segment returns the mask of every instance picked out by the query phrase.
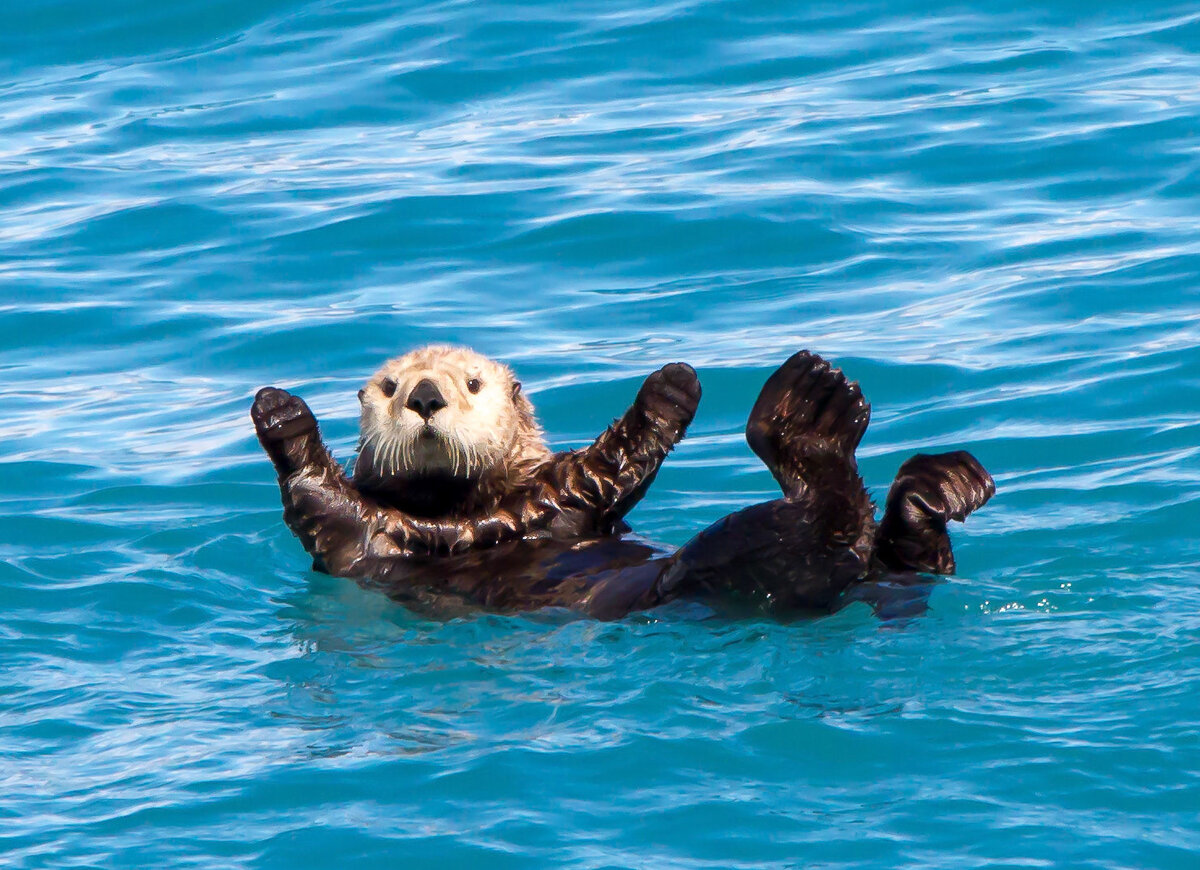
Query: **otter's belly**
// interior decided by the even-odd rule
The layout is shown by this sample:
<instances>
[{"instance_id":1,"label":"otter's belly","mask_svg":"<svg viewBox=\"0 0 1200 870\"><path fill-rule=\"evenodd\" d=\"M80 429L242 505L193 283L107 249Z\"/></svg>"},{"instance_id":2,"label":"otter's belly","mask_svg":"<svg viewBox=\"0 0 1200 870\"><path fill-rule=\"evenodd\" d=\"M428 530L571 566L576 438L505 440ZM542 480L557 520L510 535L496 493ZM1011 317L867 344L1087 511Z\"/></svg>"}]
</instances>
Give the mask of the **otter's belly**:
<instances>
[{"instance_id":1,"label":"otter's belly","mask_svg":"<svg viewBox=\"0 0 1200 870\"><path fill-rule=\"evenodd\" d=\"M653 597L654 584L664 568L670 550L633 537L615 535L578 540L523 540L453 556L404 556L396 558L365 582L403 604L426 612L452 614L466 606L508 612L558 606L573 609L598 618L614 618L657 603Z\"/></svg>"}]
</instances>

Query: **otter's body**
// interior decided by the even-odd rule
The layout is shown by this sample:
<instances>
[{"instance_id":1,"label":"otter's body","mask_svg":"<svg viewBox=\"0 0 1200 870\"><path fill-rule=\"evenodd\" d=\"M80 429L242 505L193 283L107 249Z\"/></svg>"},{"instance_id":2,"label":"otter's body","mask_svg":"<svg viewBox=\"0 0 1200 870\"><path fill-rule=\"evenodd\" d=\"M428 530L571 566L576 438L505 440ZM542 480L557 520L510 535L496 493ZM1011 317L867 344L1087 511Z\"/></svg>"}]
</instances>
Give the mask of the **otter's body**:
<instances>
[{"instance_id":1,"label":"otter's body","mask_svg":"<svg viewBox=\"0 0 1200 870\"><path fill-rule=\"evenodd\" d=\"M508 369L469 351L434 346L391 361L360 392L363 408L360 451L352 484L321 442L314 418L301 400L273 387L260 391L252 413L261 441L277 467L287 521L321 569L371 584L413 607L443 611L470 606L506 611L561 606L607 619L683 597L746 602L778 613L831 610L850 588L881 577L954 572L946 521L961 520L995 493L991 478L969 453L919 455L905 463L891 489L881 523L857 471L854 453L869 421L869 408L856 385L815 355L801 351L786 362L766 383L747 423L747 440L778 481L785 497L743 509L709 527L675 553L626 536L623 518L651 484L664 457L684 434L700 397L693 369L677 363L650 375L626 414L586 449L555 454L546 448L528 402Z\"/></svg>"}]
</instances>

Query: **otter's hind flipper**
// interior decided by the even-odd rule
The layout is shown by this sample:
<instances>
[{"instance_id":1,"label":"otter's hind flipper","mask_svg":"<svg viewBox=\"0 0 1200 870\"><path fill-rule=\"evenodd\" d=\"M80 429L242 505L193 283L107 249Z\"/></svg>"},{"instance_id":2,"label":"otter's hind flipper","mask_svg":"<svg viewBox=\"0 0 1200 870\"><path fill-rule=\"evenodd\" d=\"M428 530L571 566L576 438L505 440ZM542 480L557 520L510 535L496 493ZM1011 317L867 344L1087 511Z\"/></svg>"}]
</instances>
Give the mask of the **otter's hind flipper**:
<instances>
[{"instance_id":1,"label":"otter's hind flipper","mask_svg":"<svg viewBox=\"0 0 1200 870\"><path fill-rule=\"evenodd\" d=\"M876 537L875 556L889 570L950 574L956 570L947 529L947 521L961 521L995 495L995 481L969 452L958 451L938 455L917 454L901 466L888 494L884 516Z\"/></svg>"},{"instance_id":2,"label":"otter's hind flipper","mask_svg":"<svg viewBox=\"0 0 1200 870\"><path fill-rule=\"evenodd\" d=\"M766 382L751 412L745 434L751 447L773 473L786 498L755 505L725 517L696 536L675 555L654 589L661 601L687 594L716 599L746 599L775 612L828 610L847 586L863 577L868 571L875 510L859 476L854 453L869 421L869 407L856 384L815 354L805 351L793 355Z\"/></svg>"},{"instance_id":3,"label":"otter's hind flipper","mask_svg":"<svg viewBox=\"0 0 1200 870\"><path fill-rule=\"evenodd\" d=\"M857 481L857 466L854 453L869 423L870 408L857 384L847 380L842 372L820 357L808 351L800 351L787 360L766 382L751 412L746 428L746 437L750 447L768 467L789 500L816 494L831 487L844 488L849 477Z\"/></svg>"}]
</instances>

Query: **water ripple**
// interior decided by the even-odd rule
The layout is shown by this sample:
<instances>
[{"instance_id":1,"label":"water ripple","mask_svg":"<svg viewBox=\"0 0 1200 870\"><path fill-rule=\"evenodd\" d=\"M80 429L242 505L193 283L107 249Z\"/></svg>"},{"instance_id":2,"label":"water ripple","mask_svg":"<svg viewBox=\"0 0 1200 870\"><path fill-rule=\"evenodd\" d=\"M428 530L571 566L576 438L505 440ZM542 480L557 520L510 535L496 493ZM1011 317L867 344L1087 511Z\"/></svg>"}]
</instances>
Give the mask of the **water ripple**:
<instances>
[{"instance_id":1,"label":"water ripple","mask_svg":"<svg viewBox=\"0 0 1200 870\"><path fill-rule=\"evenodd\" d=\"M440 866L869 867L1193 867L1196 853L1198 622L1200 361L1197 115L1200 15L1184 4L928 7L901 0L794 9L764 2L362 3L276 1L95 4L38 0L0 10L0 507L8 534L0 543L0 750L5 866ZM706 523L776 490L740 434L759 384L799 346L836 358L874 404L860 466L877 497L911 452L968 447L996 474L1001 495L954 537L961 575L934 584L924 617L880 622L861 603L815 622L723 621L684 603L608 625L551 613L429 622L354 584L316 574L280 520L277 490L247 423L255 389L274 382L306 395L340 458L356 443L356 389L383 358L425 340L465 342L514 363L556 447L584 444L625 406L648 370L678 358L698 366L706 392L696 424L632 519L641 533L677 545Z\"/></svg>"}]
</instances>

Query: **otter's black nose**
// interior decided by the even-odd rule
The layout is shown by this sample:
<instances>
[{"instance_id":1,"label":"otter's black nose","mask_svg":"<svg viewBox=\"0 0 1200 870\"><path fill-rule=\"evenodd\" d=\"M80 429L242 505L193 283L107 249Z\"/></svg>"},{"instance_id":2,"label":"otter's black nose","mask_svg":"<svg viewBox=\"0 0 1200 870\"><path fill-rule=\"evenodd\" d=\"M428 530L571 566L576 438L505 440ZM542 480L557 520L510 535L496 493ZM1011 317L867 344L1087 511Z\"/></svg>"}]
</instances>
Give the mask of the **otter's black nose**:
<instances>
[{"instance_id":1,"label":"otter's black nose","mask_svg":"<svg viewBox=\"0 0 1200 870\"><path fill-rule=\"evenodd\" d=\"M428 379L422 379L408 396L405 407L417 413L428 422L434 413L445 407L447 403L434 383Z\"/></svg>"}]
</instances>

